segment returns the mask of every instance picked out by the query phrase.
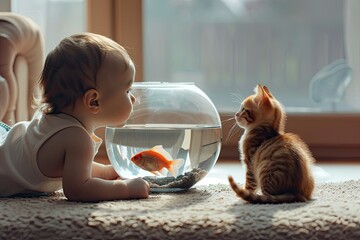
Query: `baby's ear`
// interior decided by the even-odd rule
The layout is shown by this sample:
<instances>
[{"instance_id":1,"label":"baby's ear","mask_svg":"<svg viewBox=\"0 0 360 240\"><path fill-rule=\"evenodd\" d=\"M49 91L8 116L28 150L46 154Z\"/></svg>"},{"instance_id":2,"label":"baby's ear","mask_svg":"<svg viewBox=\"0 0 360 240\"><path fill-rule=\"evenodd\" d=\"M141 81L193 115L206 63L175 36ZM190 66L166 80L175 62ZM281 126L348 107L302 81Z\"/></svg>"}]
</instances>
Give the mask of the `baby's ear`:
<instances>
[{"instance_id":1,"label":"baby's ear","mask_svg":"<svg viewBox=\"0 0 360 240\"><path fill-rule=\"evenodd\" d=\"M99 112L99 96L100 96L99 92L95 89L88 89L83 96L83 103L86 109L95 114Z\"/></svg>"}]
</instances>

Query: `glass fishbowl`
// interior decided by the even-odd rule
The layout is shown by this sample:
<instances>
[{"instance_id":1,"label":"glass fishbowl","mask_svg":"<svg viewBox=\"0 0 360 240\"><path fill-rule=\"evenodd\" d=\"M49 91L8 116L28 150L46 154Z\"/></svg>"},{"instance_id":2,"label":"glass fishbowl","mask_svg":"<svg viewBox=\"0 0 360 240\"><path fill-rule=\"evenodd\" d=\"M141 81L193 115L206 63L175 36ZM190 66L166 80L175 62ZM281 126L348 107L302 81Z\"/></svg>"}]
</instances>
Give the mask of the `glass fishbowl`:
<instances>
[{"instance_id":1,"label":"glass fishbowl","mask_svg":"<svg viewBox=\"0 0 360 240\"><path fill-rule=\"evenodd\" d=\"M132 178L141 177L149 182L152 192L174 192L188 189L204 178L216 163L221 149L221 121L218 113L214 105L207 95L193 83L189 82L178 83L162 82L135 82L131 91L136 100L132 114L124 127L107 127L105 141L107 152L111 163L118 174L125 178Z\"/></svg>"}]
</instances>

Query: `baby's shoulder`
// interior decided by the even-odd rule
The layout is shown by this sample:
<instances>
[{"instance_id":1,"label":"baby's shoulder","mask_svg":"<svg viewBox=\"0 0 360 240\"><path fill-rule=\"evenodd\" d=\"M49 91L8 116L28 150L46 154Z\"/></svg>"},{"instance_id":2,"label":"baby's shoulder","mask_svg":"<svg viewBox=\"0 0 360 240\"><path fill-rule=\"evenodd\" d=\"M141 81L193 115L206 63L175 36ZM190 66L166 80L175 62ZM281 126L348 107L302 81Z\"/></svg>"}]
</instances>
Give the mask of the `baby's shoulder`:
<instances>
[{"instance_id":1,"label":"baby's shoulder","mask_svg":"<svg viewBox=\"0 0 360 240\"><path fill-rule=\"evenodd\" d=\"M59 131L46 141L40 148L37 154L37 163L40 170L47 176L63 176L63 170L65 162L72 162L74 163L78 161L78 159L83 159L89 163L92 158L93 151L91 143L91 139L89 135L85 130L79 127L68 127L70 128L65 128Z\"/></svg>"},{"instance_id":2,"label":"baby's shoulder","mask_svg":"<svg viewBox=\"0 0 360 240\"><path fill-rule=\"evenodd\" d=\"M53 136L54 140L60 143L64 146L72 147L87 146L92 146L92 139L91 137L83 128L75 126L74 126L63 129Z\"/></svg>"}]
</instances>

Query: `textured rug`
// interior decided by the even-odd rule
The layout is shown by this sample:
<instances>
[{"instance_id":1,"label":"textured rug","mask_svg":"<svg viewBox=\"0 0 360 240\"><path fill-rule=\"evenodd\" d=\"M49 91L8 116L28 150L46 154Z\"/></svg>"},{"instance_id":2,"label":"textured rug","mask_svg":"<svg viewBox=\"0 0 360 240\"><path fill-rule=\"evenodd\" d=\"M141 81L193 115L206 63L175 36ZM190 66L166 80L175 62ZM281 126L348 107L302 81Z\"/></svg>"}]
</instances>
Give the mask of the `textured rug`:
<instances>
[{"instance_id":1,"label":"textured rug","mask_svg":"<svg viewBox=\"0 0 360 240\"><path fill-rule=\"evenodd\" d=\"M167 193L151 194L148 199L104 202L90 204L69 202L64 197L61 191L49 196L26 198L0 198L0 239L139 239L360 239L360 181L349 181L341 183L325 183L317 185L313 201L302 203L271 205L252 205L244 203L236 197L227 185L213 185L196 187L182 193Z\"/></svg>"}]
</instances>

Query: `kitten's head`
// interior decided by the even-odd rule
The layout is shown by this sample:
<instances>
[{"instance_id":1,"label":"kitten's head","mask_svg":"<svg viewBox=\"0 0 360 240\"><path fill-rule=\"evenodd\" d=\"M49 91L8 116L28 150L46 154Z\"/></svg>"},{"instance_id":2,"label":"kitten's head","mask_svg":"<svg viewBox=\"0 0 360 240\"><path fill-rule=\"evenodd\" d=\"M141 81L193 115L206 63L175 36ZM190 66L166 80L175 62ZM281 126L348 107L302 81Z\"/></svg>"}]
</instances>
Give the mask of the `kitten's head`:
<instances>
[{"instance_id":1,"label":"kitten's head","mask_svg":"<svg viewBox=\"0 0 360 240\"><path fill-rule=\"evenodd\" d=\"M282 132L284 129L285 120L286 116L281 104L275 99L266 86L262 87L259 83L255 89L255 94L248 97L242 102L240 109L235 116L236 121L239 126L245 129L251 129L258 126L264 125L271 126L280 132Z\"/></svg>"}]
</instances>

